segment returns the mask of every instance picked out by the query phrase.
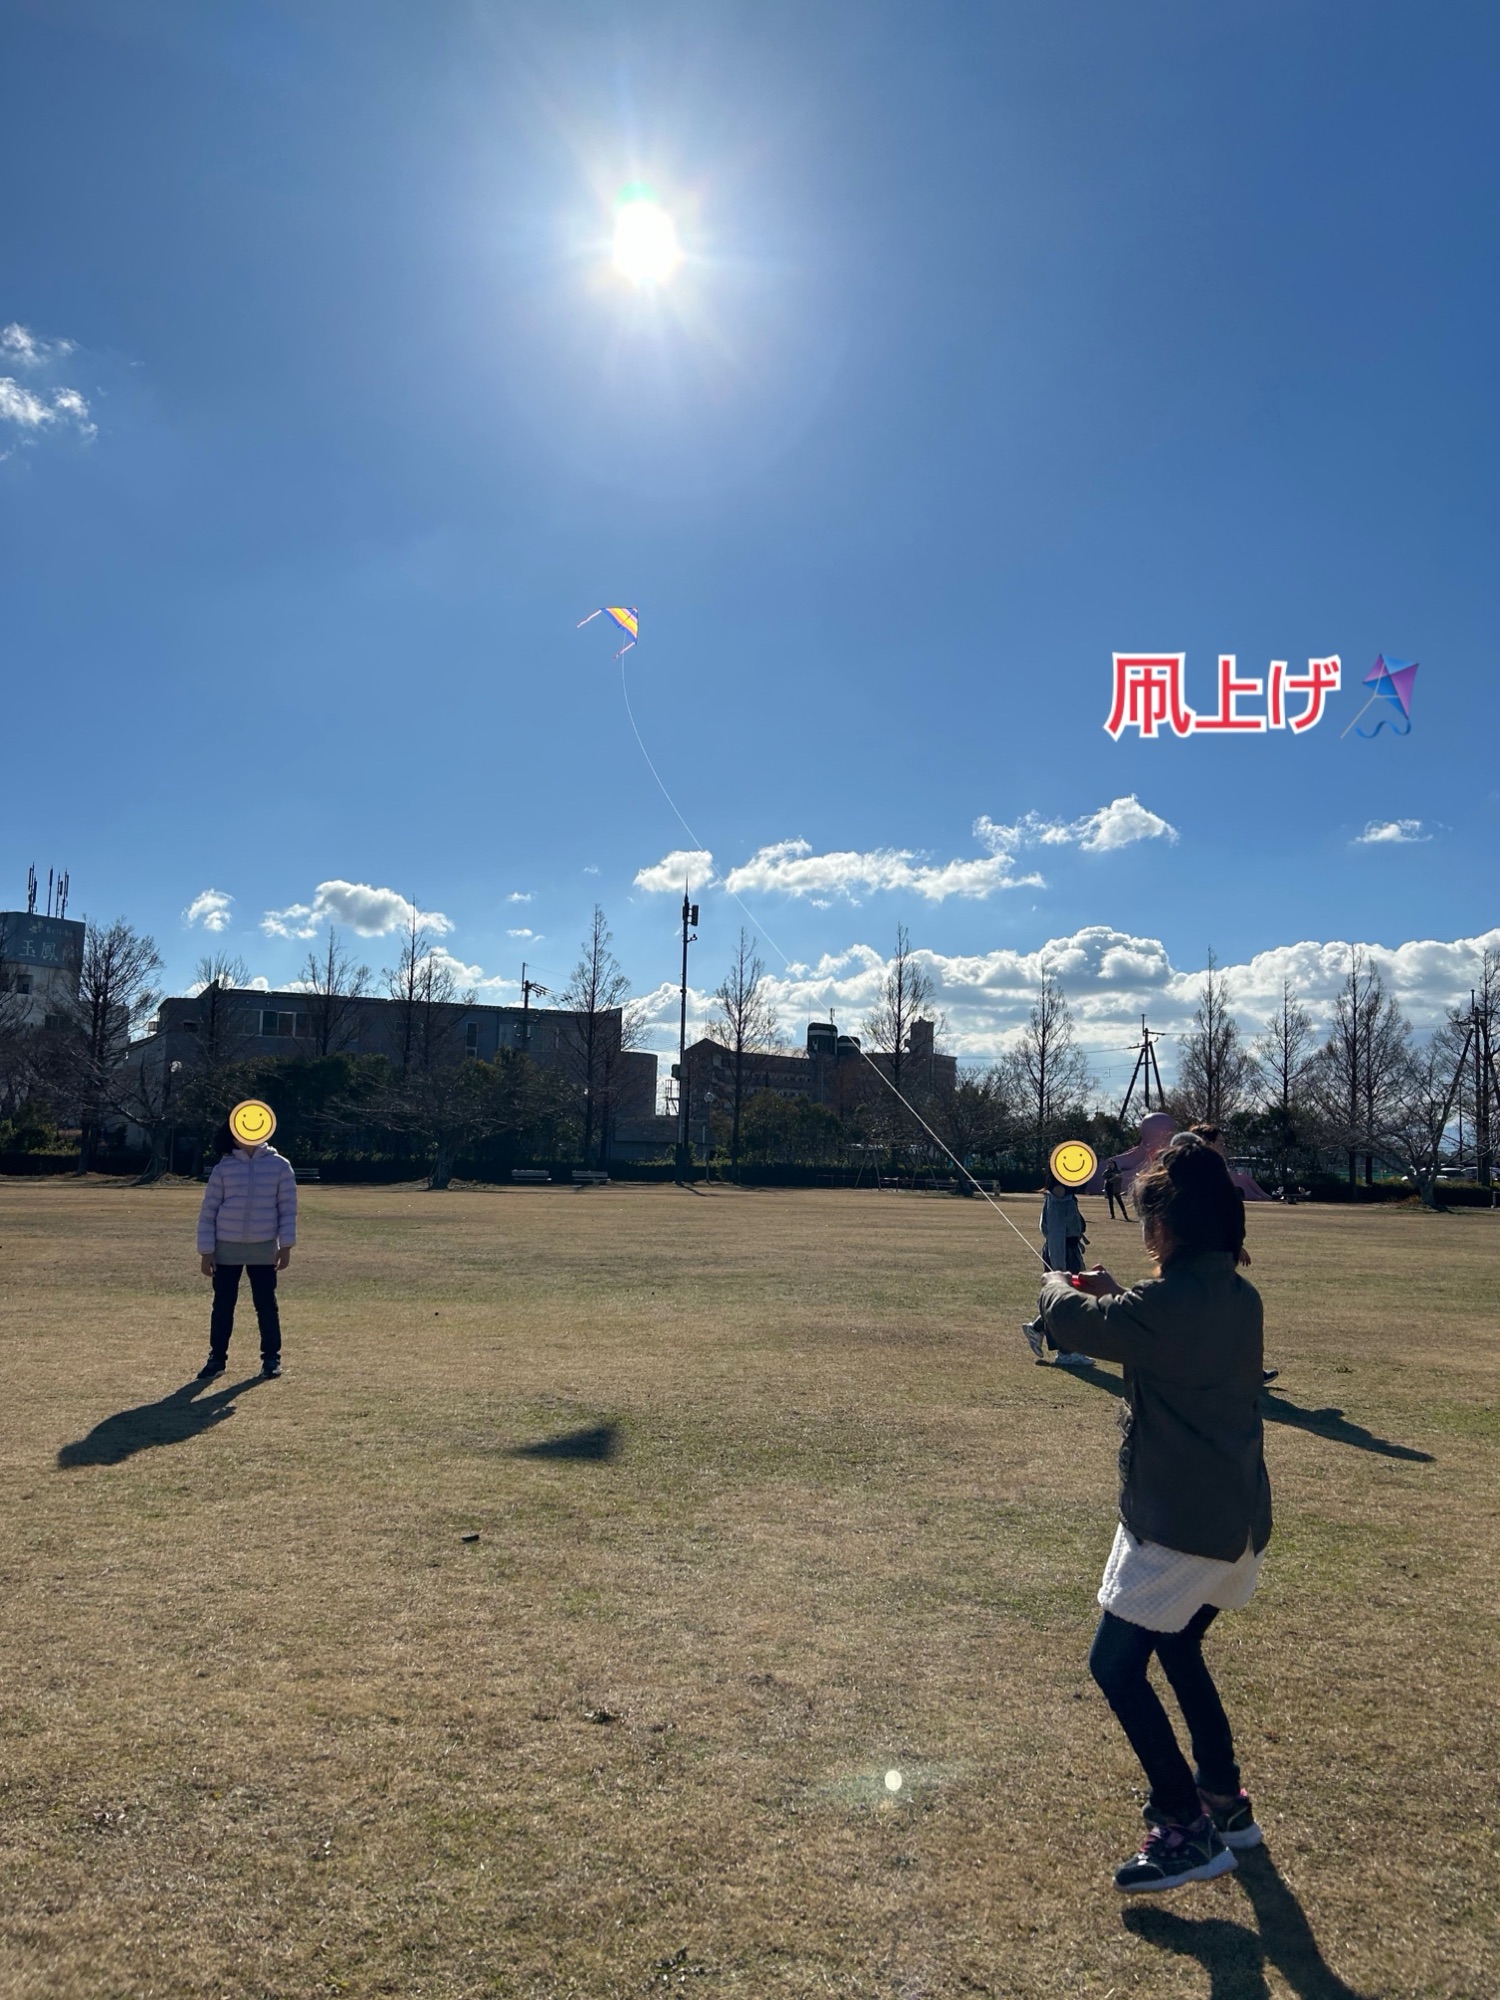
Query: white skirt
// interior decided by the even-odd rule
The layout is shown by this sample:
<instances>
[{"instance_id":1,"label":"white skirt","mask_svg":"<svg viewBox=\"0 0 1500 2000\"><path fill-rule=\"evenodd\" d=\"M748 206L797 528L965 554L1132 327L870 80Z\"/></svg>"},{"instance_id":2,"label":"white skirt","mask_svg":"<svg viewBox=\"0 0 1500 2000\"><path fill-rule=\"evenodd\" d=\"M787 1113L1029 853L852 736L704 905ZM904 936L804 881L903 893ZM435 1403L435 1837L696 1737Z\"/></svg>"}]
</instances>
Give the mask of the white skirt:
<instances>
[{"instance_id":1,"label":"white skirt","mask_svg":"<svg viewBox=\"0 0 1500 2000\"><path fill-rule=\"evenodd\" d=\"M1244 1608L1255 1592L1262 1558L1248 1541L1244 1553L1233 1563L1174 1550L1133 1536L1119 1523L1097 1596L1101 1606L1119 1619L1155 1632L1179 1633L1205 1604L1226 1610Z\"/></svg>"}]
</instances>

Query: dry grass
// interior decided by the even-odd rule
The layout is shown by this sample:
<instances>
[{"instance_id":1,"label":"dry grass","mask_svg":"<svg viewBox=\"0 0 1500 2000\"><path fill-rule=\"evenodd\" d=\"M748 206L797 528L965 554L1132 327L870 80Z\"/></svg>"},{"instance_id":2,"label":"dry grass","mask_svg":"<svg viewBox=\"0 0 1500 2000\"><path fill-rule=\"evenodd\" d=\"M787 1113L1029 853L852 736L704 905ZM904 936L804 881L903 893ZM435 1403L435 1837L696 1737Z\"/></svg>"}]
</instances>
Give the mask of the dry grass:
<instances>
[{"instance_id":1,"label":"dry grass","mask_svg":"<svg viewBox=\"0 0 1500 2000\"><path fill-rule=\"evenodd\" d=\"M1487 2000L1498 1988L1495 1707L1500 1216L1257 1209L1251 1235L1287 1420L1268 1429L1279 1525L1261 1596L1211 1641L1270 1846L1235 1877L1127 1916L1107 1877L1133 1838L1137 1773L1083 1667L1113 1511L1114 1399L1094 1384L1034 1368L1015 1330L1035 1291L1031 1260L981 1204L865 1193L304 1191L304 1242L284 1289L287 1375L259 1384L247 1298L228 1377L201 1396L178 1388L203 1358L207 1292L190 1251L194 1190L0 1183L0 1279L4 1317L3 1569L7 1611L0 1986L6 1996L625 1995L1045 1996ZM1137 1273L1134 1231L1098 1221L1094 1246Z\"/></svg>"}]
</instances>

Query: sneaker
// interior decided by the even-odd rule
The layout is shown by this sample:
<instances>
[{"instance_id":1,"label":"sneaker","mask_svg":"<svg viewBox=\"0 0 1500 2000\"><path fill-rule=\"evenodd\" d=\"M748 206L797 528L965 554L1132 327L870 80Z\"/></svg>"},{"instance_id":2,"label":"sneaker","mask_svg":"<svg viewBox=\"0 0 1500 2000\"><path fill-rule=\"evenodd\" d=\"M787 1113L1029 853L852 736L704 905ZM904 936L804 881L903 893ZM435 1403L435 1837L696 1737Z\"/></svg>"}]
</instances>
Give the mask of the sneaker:
<instances>
[{"instance_id":1,"label":"sneaker","mask_svg":"<svg viewBox=\"0 0 1500 2000\"><path fill-rule=\"evenodd\" d=\"M1022 1324L1021 1330L1038 1364L1044 1363L1043 1328L1039 1319Z\"/></svg>"},{"instance_id":2,"label":"sneaker","mask_svg":"<svg viewBox=\"0 0 1500 2000\"><path fill-rule=\"evenodd\" d=\"M1138 1852L1115 1872L1114 1886L1123 1893L1154 1893L1170 1890L1189 1882L1211 1880L1238 1867L1234 1855L1223 1842L1207 1812L1191 1826L1158 1824L1151 1829Z\"/></svg>"},{"instance_id":3,"label":"sneaker","mask_svg":"<svg viewBox=\"0 0 1500 2000\"><path fill-rule=\"evenodd\" d=\"M279 1359L271 1359L263 1362L262 1375L264 1379L274 1379L279 1378L281 1371L281 1365Z\"/></svg>"},{"instance_id":4,"label":"sneaker","mask_svg":"<svg viewBox=\"0 0 1500 2000\"><path fill-rule=\"evenodd\" d=\"M226 1372L226 1360L210 1355L204 1365L198 1372L197 1379L201 1381L212 1379Z\"/></svg>"},{"instance_id":5,"label":"sneaker","mask_svg":"<svg viewBox=\"0 0 1500 2000\"><path fill-rule=\"evenodd\" d=\"M1078 1352L1059 1352L1056 1358L1056 1365L1067 1367L1092 1367L1094 1363L1094 1358L1084 1353Z\"/></svg>"},{"instance_id":6,"label":"sneaker","mask_svg":"<svg viewBox=\"0 0 1500 2000\"><path fill-rule=\"evenodd\" d=\"M1241 1789L1236 1799L1226 1807L1213 1804L1208 1796L1200 1791L1200 1800L1220 1839L1227 1848L1241 1850L1253 1848L1262 1844L1263 1834L1255 1820L1251 1801L1248 1793Z\"/></svg>"},{"instance_id":7,"label":"sneaker","mask_svg":"<svg viewBox=\"0 0 1500 2000\"><path fill-rule=\"evenodd\" d=\"M1262 1374L1263 1386L1268 1385L1277 1379L1280 1371L1276 1368L1264 1368Z\"/></svg>"}]
</instances>

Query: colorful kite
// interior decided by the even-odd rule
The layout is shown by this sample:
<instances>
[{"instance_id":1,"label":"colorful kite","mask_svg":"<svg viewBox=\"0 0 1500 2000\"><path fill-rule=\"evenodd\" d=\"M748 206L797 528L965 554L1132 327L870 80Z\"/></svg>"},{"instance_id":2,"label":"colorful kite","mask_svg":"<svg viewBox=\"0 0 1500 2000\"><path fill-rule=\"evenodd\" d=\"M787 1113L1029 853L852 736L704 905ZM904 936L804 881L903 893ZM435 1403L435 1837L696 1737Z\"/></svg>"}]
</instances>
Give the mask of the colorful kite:
<instances>
[{"instance_id":1,"label":"colorful kite","mask_svg":"<svg viewBox=\"0 0 1500 2000\"><path fill-rule=\"evenodd\" d=\"M1374 668L1362 679L1375 690L1364 706L1341 734L1346 735L1377 700L1389 702L1392 712L1381 714L1370 731L1358 730L1360 737L1372 739L1388 722L1397 735L1409 734L1411 729L1411 702L1413 685L1419 662L1388 661L1378 654Z\"/></svg>"},{"instance_id":2,"label":"colorful kite","mask_svg":"<svg viewBox=\"0 0 1500 2000\"><path fill-rule=\"evenodd\" d=\"M625 643L614 656L617 660L638 642L638 612L636 607L614 607L606 606L598 609L579 622L578 630L599 615L607 615L626 636Z\"/></svg>"}]
</instances>

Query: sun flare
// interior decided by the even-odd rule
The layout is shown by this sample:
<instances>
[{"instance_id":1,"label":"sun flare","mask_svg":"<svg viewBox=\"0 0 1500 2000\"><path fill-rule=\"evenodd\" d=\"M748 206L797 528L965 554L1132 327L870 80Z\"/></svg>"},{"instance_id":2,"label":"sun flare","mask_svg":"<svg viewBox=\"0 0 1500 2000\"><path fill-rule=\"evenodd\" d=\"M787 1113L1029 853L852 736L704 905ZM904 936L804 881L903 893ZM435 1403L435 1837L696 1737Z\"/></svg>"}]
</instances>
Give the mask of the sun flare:
<instances>
[{"instance_id":1,"label":"sun flare","mask_svg":"<svg viewBox=\"0 0 1500 2000\"><path fill-rule=\"evenodd\" d=\"M683 255L672 219L653 198L637 196L624 199L616 212L613 248L614 269L637 287L658 286L668 281L681 263Z\"/></svg>"}]
</instances>

